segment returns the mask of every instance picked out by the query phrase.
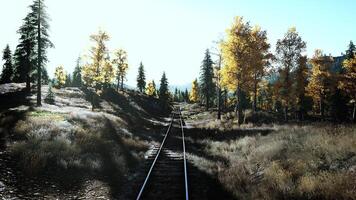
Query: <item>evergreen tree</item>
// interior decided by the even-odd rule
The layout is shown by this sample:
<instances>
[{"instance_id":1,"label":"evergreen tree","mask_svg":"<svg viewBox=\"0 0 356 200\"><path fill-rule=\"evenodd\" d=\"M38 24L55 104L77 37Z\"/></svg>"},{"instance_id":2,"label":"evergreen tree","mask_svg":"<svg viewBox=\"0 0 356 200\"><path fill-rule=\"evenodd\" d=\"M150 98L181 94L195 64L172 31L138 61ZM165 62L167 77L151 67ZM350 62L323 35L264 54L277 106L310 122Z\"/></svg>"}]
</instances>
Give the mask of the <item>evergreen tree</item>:
<instances>
[{"instance_id":1,"label":"evergreen tree","mask_svg":"<svg viewBox=\"0 0 356 200\"><path fill-rule=\"evenodd\" d=\"M30 7L31 11L28 15L31 25L37 28L33 28L34 34L33 36L36 36L35 43L37 46L36 52L37 70L37 105L40 106L41 104L41 94L42 74L43 68L45 68L45 65L48 61L46 52L48 48L53 47L53 45L49 38L48 29L49 31L49 24L48 22L49 18L46 11L46 7L44 4L44 0L34 0L32 5Z\"/></svg>"},{"instance_id":2,"label":"evergreen tree","mask_svg":"<svg viewBox=\"0 0 356 200\"><path fill-rule=\"evenodd\" d=\"M305 97L306 89L308 82L308 74L307 61L307 57L305 56L301 56L303 57L300 57L296 71L296 90L297 104L297 108L298 116L299 120L303 120L306 114L306 102Z\"/></svg>"},{"instance_id":3,"label":"evergreen tree","mask_svg":"<svg viewBox=\"0 0 356 200\"><path fill-rule=\"evenodd\" d=\"M82 82L81 69L82 71L80 64L80 57L78 57L76 66L73 72L72 79L72 86L75 87L80 87L82 86Z\"/></svg>"},{"instance_id":4,"label":"evergreen tree","mask_svg":"<svg viewBox=\"0 0 356 200\"><path fill-rule=\"evenodd\" d=\"M161 79L160 82L159 95L158 93L159 98L167 110L169 103L169 95L168 84L168 80L167 80L165 72L164 71Z\"/></svg>"},{"instance_id":5,"label":"evergreen tree","mask_svg":"<svg viewBox=\"0 0 356 200\"><path fill-rule=\"evenodd\" d=\"M54 104L55 102L55 96L52 90L52 84L49 84L48 91L48 92L44 100L45 100L46 103L50 104Z\"/></svg>"},{"instance_id":6,"label":"evergreen tree","mask_svg":"<svg viewBox=\"0 0 356 200\"><path fill-rule=\"evenodd\" d=\"M72 78L70 73L69 72L66 76L65 85L65 87L71 87L72 85Z\"/></svg>"},{"instance_id":7,"label":"evergreen tree","mask_svg":"<svg viewBox=\"0 0 356 200\"><path fill-rule=\"evenodd\" d=\"M346 52L346 59L353 59L355 56L356 52L356 48L352 41L350 41L348 50Z\"/></svg>"},{"instance_id":8,"label":"evergreen tree","mask_svg":"<svg viewBox=\"0 0 356 200\"><path fill-rule=\"evenodd\" d=\"M23 25L19 28L18 33L20 34L19 43L16 48L14 55L15 77L15 82L26 82L26 91L30 93L31 83L31 75L33 72L36 60L35 57L35 49L36 39L35 30L36 26L32 22L32 20L28 14L23 21Z\"/></svg>"},{"instance_id":9,"label":"evergreen tree","mask_svg":"<svg viewBox=\"0 0 356 200\"><path fill-rule=\"evenodd\" d=\"M143 93L145 89L146 85L146 81L144 67L141 61L138 71L137 82L137 87L140 92Z\"/></svg>"},{"instance_id":10,"label":"evergreen tree","mask_svg":"<svg viewBox=\"0 0 356 200\"><path fill-rule=\"evenodd\" d=\"M283 38L278 40L276 46L276 55L280 65L280 82L281 86L279 91L282 102L284 106L284 117L287 122L288 119L288 110L291 105L294 92L292 89L293 81L291 74L296 68L298 64L301 54L306 48L306 44L301 38L294 27L290 28Z\"/></svg>"},{"instance_id":11,"label":"evergreen tree","mask_svg":"<svg viewBox=\"0 0 356 200\"><path fill-rule=\"evenodd\" d=\"M13 67L12 58L12 54L9 45L7 45L3 52L3 56L2 58L4 61L2 72L0 79L0 84L7 83L13 82L12 81L14 72Z\"/></svg>"},{"instance_id":12,"label":"evergreen tree","mask_svg":"<svg viewBox=\"0 0 356 200\"><path fill-rule=\"evenodd\" d=\"M47 84L49 83L49 78L47 70L43 65L41 68L41 83L46 85ZM31 74L31 82L36 82L38 79L38 75L37 70L33 70Z\"/></svg>"},{"instance_id":13,"label":"evergreen tree","mask_svg":"<svg viewBox=\"0 0 356 200\"><path fill-rule=\"evenodd\" d=\"M205 56L202 63L200 77L200 87L201 93L200 93L203 99L205 99L206 110L208 110L213 99L212 99L215 93L215 85L213 81L214 74L213 67L213 63L209 50L207 49L205 53Z\"/></svg>"},{"instance_id":14,"label":"evergreen tree","mask_svg":"<svg viewBox=\"0 0 356 200\"><path fill-rule=\"evenodd\" d=\"M178 90L179 89L175 88L173 99L175 102L178 102L179 100Z\"/></svg>"},{"instance_id":15,"label":"evergreen tree","mask_svg":"<svg viewBox=\"0 0 356 200\"><path fill-rule=\"evenodd\" d=\"M19 45L18 45L15 50L13 57L14 63L14 76L13 78L14 82L20 83L23 82L27 82L27 75L26 71L28 66L24 63L26 63L26 59L24 55L25 53L24 49L20 48ZM26 87L26 89L29 89L30 87ZM30 84L30 80L28 83ZM25 85L27 86L27 84Z\"/></svg>"},{"instance_id":16,"label":"evergreen tree","mask_svg":"<svg viewBox=\"0 0 356 200\"><path fill-rule=\"evenodd\" d=\"M185 91L184 92L184 96L183 94L184 100L185 102L189 102L189 93L187 87Z\"/></svg>"}]
</instances>

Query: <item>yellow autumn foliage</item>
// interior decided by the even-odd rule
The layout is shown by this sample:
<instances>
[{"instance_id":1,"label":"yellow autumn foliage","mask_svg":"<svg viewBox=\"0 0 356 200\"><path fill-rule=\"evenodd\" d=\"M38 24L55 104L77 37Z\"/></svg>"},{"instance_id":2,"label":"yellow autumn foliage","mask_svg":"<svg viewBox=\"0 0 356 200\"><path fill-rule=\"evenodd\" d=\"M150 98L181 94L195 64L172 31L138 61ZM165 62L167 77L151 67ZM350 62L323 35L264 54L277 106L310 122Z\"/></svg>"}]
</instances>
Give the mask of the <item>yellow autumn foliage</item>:
<instances>
[{"instance_id":1,"label":"yellow autumn foliage","mask_svg":"<svg viewBox=\"0 0 356 200\"><path fill-rule=\"evenodd\" d=\"M320 49L316 49L313 57L311 60L312 67L310 80L308 85L307 88L308 94L312 97L314 102L317 103L321 101L326 98L326 94L330 91L330 87L328 82L330 81L331 75L330 71L330 67L333 61L333 58L329 56L323 55L323 53Z\"/></svg>"},{"instance_id":2,"label":"yellow autumn foliage","mask_svg":"<svg viewBox=\"0 0 356 200\"><path fill-rule=\"evenodd\" d=\"M190 93L189 94L189 98L190 102L194 102L192 103L198 102L199 98L199 90L198 83L197 79L195 79L192 84L192 89Z\"/></svg>"},{"instance_id":3,"label":"yellow autumn foliage","mask_svg":"<svg viewBox=\"0 0 356 200\"><path fill-rule=\"evenodd\" d=\"M231 91L235 91L240 83L240 87L245 83L246 83L250 75L249 66L250 50L249 46L250 44L251 28L248 22L244 22L242 17L236 17L231 27L226 30L227 35L225 41L221 42L221 47L223 59L224 66L221 71L221 85L227 88Z\"/></svg>"},{"instance_id":4,"label":"yellow autumn foliage","mask_svg":"<svg viewBox=\"0 0 356 200\"><path fill-rule=\"evenodd\" d=\"M86 85L91 87L100 88L104 85L109 85L113 80L115 76L115 71L109 59L109 53L105 43L109 40L109 35L105 32L100 30L97 34L90 35L91 42L92 41L96 44L91 48L88 62L86 63L82 69L82 76L83 80Z\"/></svg>"},{"instance_id":5,"label":"yellow autumn foliage","mask_svg":"<svg viewBox=\"0 0 356 200\"><path fill-rule=\"evenodd\" d=\"M153 80L151 81L147 84L146 91L146 93L147 95L152 97L155 96L156 96L156 89L154 81Z\"/></svg>"},{"instance_id":6,"label":"yellow autumn foliage","mask_svg":"<svg viewBox=\"0 0 356 200\"><path fill-rule=\"evenodd\" d=\"M123 88L123 82L127 74L128 68L127 53L126 51L122 49L119 49L114 52L115 57L113 60L113 64L116 65L117 69L116 78L117 76L118 83L118 87L121 82L121 88Z\"/></svg>"},{"instance_id":7,"label":"yellow autumn foliage","mask_svg":"<svg viewBox=\"0 0 356 200\"><path fill-rule=\"evenodd\" d=\"M57 82L56 87L60 88L64 86L65 84L66 78L66 74L64 70L63 66L58 66L55 70L55 78Z\"/></svg>"},{"instance_id":8,"label":"yellow autumn foliage","mask_svg":"<svg viewBox=\"0 0 356 200\"><path fill-rule=\"evenodd\" d=\"M356 101L356 55L352 58L348 59L343 62L343 68L345 71L344 75L342 76L340 81L339 82L338 87L346 93L350 95L352 99L353 103L355 103Z\"/></svg>"}]
</instances>

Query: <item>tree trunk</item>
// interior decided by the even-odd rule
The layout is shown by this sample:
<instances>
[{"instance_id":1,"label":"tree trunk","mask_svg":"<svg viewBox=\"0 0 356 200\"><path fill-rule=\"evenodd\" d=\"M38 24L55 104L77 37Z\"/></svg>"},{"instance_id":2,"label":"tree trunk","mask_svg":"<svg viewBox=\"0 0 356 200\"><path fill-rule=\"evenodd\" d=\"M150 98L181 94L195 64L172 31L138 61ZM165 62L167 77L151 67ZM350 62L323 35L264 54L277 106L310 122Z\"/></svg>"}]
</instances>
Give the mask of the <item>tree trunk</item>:
<instances>
[{"instance_id":1,"label":"tree trunk","mask_svg":"<svg viewBox=\"0 0 356 200\"><path fill-rule=\"evenodd\" d=\"M116 90L119 91L120 82L120 78L119 77L117 81L119 81L117 83Z\"/></svg>"},{"instance_id":2,"label":"tree trunk","mask_svg":"<svg viewBox=\"0 0 356 200\"><path fill-rule=\"evenodd\" d=\"M320 109L321 119L323 122L324 118L324 103L323 98L321 98L320 103Z\"/></svg>"},{"instance_id":3,"label":"tree trunk","mask_svg":"<svg viewBox=\"0 0 356 200\"><path fill-rule=\"evenodd\" d=\"M241 89L239 84L238 82L237 92L236 90L237 100L235 109L235 113L237 113L238 123L239 127L242 123L242 113L241 98Z\"/></svg>"},{"instance_id":4,"label":"tree trunk","mask_svg":"<svg viewBox=\"0 0 356 200\"><path fill-rule=\"evenodd\" d=\"M287 123L288 121L288 105L285 105L284 110L284 118Z\"/></svg>"},{"instance_id":5,"label":"tree trunk","mask_svg":"<svg viewBox=\"0 0 356 200\"><path fill-rule=\"evenodd\" d=\"M253 111L256 112L257 110L257 83L255 82L254 86L254 90L253 105Z\"/></svg>"},{"instance_id":6,"label":"tree trunk","mask_svg":"<svg viewBox=\"0 0 356 200\"><path fill-rule=\"evenodd\" d=\"M353 111L352 118L353 122L356 122L356 102L354 102L353 105Z\"/></svg>"},{"instance_id":7,"label":"tree trunk","mask_svg":"<svg viewBox=\"0 0 356 200\"><path fill-rule=\"evenodd\" d=\"M217 118L219 121L221 118L221 91L220 87L217 87L218 93L217 105L218 109Z\"/></svg>"},{"instance_id":8,"label":"tree trunk","mask_svg":"<svg viewBox=\"0 0 356 200\"><path fill-rule=\"evenodd\" d=\"M124 90L123 81L124 77L121 77L121 90L123 91Z\"/></svg>"},{"instance_id":9,"label":"tree trunk","mask_svg":"<svg viewBox=\"0 0 356 200\"><path fill-rule=\"evenodd\" d=\"M206 95L206 111L208 111L209 107L209 97L210 96Z\"/></svg>"},{"instance_id":10,"label":"tree trunk","mask_svg":"<svg viewBox=\"0 0 356 200\"><path fill-rule=\"evenodd\" d=\"M304 113L305 115L304 111L305 113L304 108L304 96L302 93L299 97L300 101L299 104L298 117L299 121L303 121L304 119Z\"/></svg>"},{"instance_id":11,"label":"tree trunk","mask_svg":"<svg viewBox=\"0 0 356 200\"><path fill-rule=\"evenodd\" d=\"M31 89L31 79L28 71L26 74L26 92L30 93Z\"/></svg>"},{"instance_id":12,"label":"tree trunk","mask_svg":"<svg viewBox=\"0 0 356 200\"><path fill-rule=\"evenodd\" d=\"M227 95L227 91L225 88L224 93L224 109L226 112L227 106L227 102L228 96L227 98L228 93Z\"/></svg>"},{"instance_id":13,"label":"tree trunk","mask_svg":"<svg viewBox=\"0 0 356 200\"><path fill-rule=\"evenodd\" d=\"M220 53L219 55L219 63L218 68L217 83L217 96L218 94L217 103L218 111L217 115L217 119L220 120L221 120L221 93L220 78L221 78L219 72L220 74L221 64L222 58L221 60L222 55Z\"/></svg>"},{"instance_id":14,"label":"tree trunk","mask_svg":"<svg viewBox=\"0 0 356 200\"><path fill-rule=\"evenodd\" d=\"M41 1L39 0L38 2L39 6L38 15L38 49L38 64L37 69L38 73L37 92L37 106L41 106L41 29L40 24L41 14L40 16L41 10Z\"/></svg>"}]
</instances>

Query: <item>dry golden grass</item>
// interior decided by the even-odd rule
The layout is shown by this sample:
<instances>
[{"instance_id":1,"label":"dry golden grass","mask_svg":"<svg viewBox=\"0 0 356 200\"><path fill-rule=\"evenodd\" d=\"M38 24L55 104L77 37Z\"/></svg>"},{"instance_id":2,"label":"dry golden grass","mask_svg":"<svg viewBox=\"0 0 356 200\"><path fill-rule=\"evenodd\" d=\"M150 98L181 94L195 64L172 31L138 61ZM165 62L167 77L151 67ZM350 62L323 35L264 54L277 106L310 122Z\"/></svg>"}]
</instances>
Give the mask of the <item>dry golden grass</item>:
<instances>
[{"instance_id":1,"label":"dry golden grass","mask_svg":"<svg viewBox=\"0 0 356 200\"><path fill-rule=\"evenodd\" d=\"M206 147L205 152L210 155L224 157L230 162L218 170L216 172L221 183L239 199L356 199L356 126L315 124L315 125L301 126L293 125L275 126L276 130L269 134L264 136L258 134L225 141L204 140Z\"/></svg>"},{"instance_id":2,"label":"dry golden grass","mask_svg":"<svg viewBox=\"0 0 356 200\"><path fill-rule=\"evenodd\" d=\"M118 120L111 120L99 113L67 114L61 114L42 111L35 111L28 114L26 118L17 122L14 128L15 134L24 136L25 140L19 141L15 143L11 146L11 151L19 160L19 165L26 172L31 175L37 174L44 170L63 170L72 169L85 170L88 172L105 170L110 165L115 165L110 167L116 168L124 174L130 167L131 163L135 160L143 159L144 152L149 148L145 142L124 133L120 131L126 126Z\"/></svg>"}]
</instances>

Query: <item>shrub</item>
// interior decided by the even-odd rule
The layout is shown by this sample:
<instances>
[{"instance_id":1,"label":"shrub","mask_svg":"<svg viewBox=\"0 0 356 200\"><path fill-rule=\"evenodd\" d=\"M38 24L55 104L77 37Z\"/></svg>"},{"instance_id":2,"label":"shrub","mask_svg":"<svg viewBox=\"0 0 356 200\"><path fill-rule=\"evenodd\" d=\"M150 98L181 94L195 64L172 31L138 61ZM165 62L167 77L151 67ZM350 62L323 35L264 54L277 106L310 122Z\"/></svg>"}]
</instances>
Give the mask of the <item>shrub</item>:
<instances>
[{"instance_id":1,"label":"shrub","mask_svg":"<svg viewBox=\"0 0 356 200\"><path fill-rule=\"evenodd\" d=\"M54 94L52 90L52 85L49 85L48 92L47 96L45 97L44 101L49 104L54 104L55 102L55 98Z\"/></svg>"},{"instance_id":2,"label":"shrub","mask_svg":"<svg viewBox=\"0 0 356 200\"><path fill-rule=\"evenodd\" d=\"M262 111L252 112L254 111L249 110L245 112L244 119L244 123L262 124L270 124L276 122L277 122L277 120L275 116L271 113L266 112Z\"/></svg>"},{"instance_id":3,"label":"shrub","mask_svg":"<svg viewBox=\"0 0 356 200\"><path fill-rule=\"evenodd\" d=\"M233 140L223 141L214 141L214 138L205 139L203 144L206 144L205 152L210 156L221 157L228 160L228 164L223 166L216 172L221 183L239 199L355 199L354 183L355 179L355 175L354 166L356 166L356 130L354 126L333 126L321 124L317 124L312 126L279 126L277 130L267 135L251 135Z\"/></svg>"}]
</instances>

